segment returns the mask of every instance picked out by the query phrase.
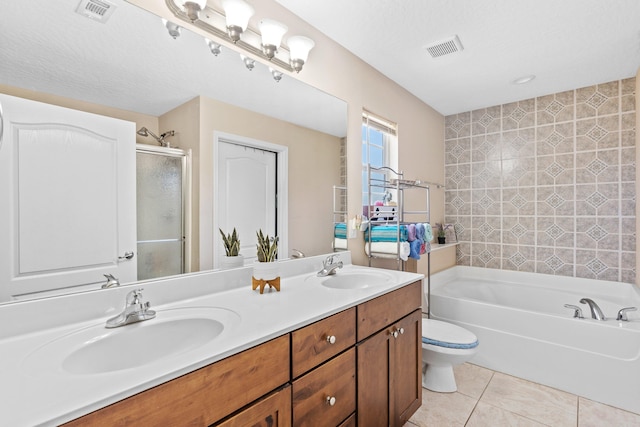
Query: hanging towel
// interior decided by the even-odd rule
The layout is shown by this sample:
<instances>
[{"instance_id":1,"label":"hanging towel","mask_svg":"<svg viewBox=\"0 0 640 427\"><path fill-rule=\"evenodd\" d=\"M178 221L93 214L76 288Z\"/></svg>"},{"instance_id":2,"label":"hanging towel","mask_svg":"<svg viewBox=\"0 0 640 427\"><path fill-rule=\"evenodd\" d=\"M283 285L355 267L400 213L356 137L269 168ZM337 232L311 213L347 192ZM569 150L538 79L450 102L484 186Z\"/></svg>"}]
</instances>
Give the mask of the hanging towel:
<instances>
[{"instance_id":1,"label":"hanging towel","mask_svg":"<svg viewBox=\"0 0 640 427\"><path fill-rule=\"evenodd\" d=\"M425 223L424 225L425 229L425 241L427 242L431 242L433 239L433 231L431 226L429 223Z\"/></svg>"},{"instance_id":2,"label":"hanging towel","mask_svg":"<svg viewBox=\"0 0 640 427\"><path fill-rule=\"evenodd\" d=\"M407 261L408 258L410 253L410 243L405 241L400 243L400 252L399 256L403 261Z\"/></svg>"},{"instance_id":3,"label":"hanging towel","mask_svg":"<svg viewBox=\"0 0 640 427\"><path fill-rule=\"evenodd\" d=\"M409 256L412 258L419 260L420 258L421 241L417 239L409 243L410 247L410 252Z\"/></svg>"},{"instance_id":4,"label":"hanging towel","mask_svg":"<svg viewBox=\"0 0 640 427\"><path fill-rule=\"evenodd\" d=\"M414 241L416 238L416 225L414 224L409 224L407 227L407 240L410 242Z\"/></svg>"}]
</instances>

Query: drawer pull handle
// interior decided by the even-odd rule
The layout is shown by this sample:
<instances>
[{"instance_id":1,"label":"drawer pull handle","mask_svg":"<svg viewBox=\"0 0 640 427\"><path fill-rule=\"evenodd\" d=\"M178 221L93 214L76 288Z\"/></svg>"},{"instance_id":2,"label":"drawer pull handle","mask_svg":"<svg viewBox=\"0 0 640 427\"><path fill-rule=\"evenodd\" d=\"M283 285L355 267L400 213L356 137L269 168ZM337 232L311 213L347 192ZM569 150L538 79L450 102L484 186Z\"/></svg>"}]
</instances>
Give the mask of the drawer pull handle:
<instances>
[{"instance_id":1,"label":"drawer pull handle","mask_svg":"<svg viewBox=\"0 0 640 427\"><path fill-rule=\"evenodd\" d=\"M333 335L329 335L331 336L327 336L326 341L331 344L335 344L336 340L336 337Z\"/></svg>"},{"instance_id":2,"label":"drawer pull handle","mask_svg":"<svg viewBox=\"0 0 640 427\"><path fill-rule=\"evenodd\" d=\"M334 406L336 402L336 398L333 396L327 396L326 399L326 403L330 405L330 406Z\"/></svg>"}]
</instances>

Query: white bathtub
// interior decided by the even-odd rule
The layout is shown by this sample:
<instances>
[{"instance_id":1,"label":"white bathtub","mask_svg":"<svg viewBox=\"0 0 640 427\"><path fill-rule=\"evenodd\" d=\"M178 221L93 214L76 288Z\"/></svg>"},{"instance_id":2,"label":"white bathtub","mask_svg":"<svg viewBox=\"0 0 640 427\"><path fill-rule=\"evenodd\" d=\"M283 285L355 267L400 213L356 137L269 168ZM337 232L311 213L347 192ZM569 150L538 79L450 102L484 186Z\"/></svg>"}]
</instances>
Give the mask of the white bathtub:
<instances>
[{"instance_id":1,"label":"white bathtub","mask_svg":"<svg viewBox=\"0 0 640 427\"><path fill-rule=\"evenodd\" d=\"M617 322L616 317L619 308L634 306L640 310L640 291L636 286L622 283L471 267L457 266L431 276L431 317L460 325L474 332L480 341L478 353L471 362L495 370L533 381L640 414L640 311L628 312L629 322ZM587 305L578 303L582 297L592 298L600 307L608 320L600 321L592 319ZM582 307L584 319L573 318L573 311L563 307L567 303Z\"/></svg>"}]
</instances>

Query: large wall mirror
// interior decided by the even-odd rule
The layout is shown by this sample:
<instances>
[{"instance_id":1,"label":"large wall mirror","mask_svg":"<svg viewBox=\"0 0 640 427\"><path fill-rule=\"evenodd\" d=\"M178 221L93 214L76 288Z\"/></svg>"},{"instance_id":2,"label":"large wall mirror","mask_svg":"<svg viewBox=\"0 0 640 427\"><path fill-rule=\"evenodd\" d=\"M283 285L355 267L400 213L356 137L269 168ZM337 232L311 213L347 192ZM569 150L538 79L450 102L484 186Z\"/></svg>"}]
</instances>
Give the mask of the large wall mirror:
<instances>
[{"instance_id":1,"label":"large wall mirror","mask_svg":"<svg viewBox=\"0 0 640 427\"><path fill-rule=\"evenodd\" d=\"M267 141L276 144L287 138L278 133L289 126L321 133L344 143L347 125L347 107L345 102L286 75L277 83L266 65L259 64L251 71L246 69L238 53L225 48L217 57L211 54L203 37L184 29L177 39L172 38L158 17L123 0L109 0L116 8L105 24L92 20L75 12L82 0L58 0L38 3L36 12L15 1L1 0L0 35L3 41L0 51L0 92L27 97L54 104L56 97L73 100L72 108L107 114L135 122L138 128L144 126L164 132L164 123L172 123L171 112L197 98L204 104L211 105L207 112L225 111L216 117L203 115L198 120L211 122L207 129L230 132L229 128L217 129L219 121L232 122L231 111L239 109L264 119L250 125L252 135L242 135L242 123L234 128L233 133L256 139L255 130L272 122L280 130L265 132ZM303 140L289 146L289 247L301 249L308 255L331 252L333 240L333 186L342 184L335 173L323 179L323 173L311 173L318 152L306 152ZM209 218L199 218L193 241L199 246L212 237L212 227L202 225ZM193 159L205 163L193 168L193 182L199 181L202 173L211 175L212 159ZM178 146L199 144L185 133L177 134L174 141ZM340 149L332 146L336 168L341 169ZM193 272L211 267L205 263L194 262ZM151 143L155 141L138 136L138 142ZM312 55L307 66L312 68ZM283 128L276 123L288 123Z\"/></svg>"}]
</instances>

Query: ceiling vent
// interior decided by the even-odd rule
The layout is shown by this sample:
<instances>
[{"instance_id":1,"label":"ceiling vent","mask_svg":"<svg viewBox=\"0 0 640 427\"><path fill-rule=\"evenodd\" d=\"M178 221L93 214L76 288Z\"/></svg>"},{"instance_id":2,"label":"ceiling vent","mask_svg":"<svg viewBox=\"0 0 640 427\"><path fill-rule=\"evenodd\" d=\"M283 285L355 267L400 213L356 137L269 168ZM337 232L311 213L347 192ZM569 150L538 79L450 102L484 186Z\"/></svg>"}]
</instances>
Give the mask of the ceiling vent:
<instances>
[{"instance_id":1,"label":"ceiling vent","mask_svg":"<svg viewBox=\"0 0 640 427\"><path fill-rule=\"evenodd\" d=\"M430 45L426 46L426 49L433 58L435 58L450 54L464 50L463 47L457 35L455 35L448 39L436 42Z\"/></svg>"},{"instance_id":2,"label":"ceiling vent","mask_svg":"<svg viewBox=\"0 0 640 427\"><path fill-rule=\"evenodd\" d=\"M81 0L76 10L76 13L96 21L103 23L107 21L116 8L114 4L104 0Z\"/></svg>"}]
</instances>

